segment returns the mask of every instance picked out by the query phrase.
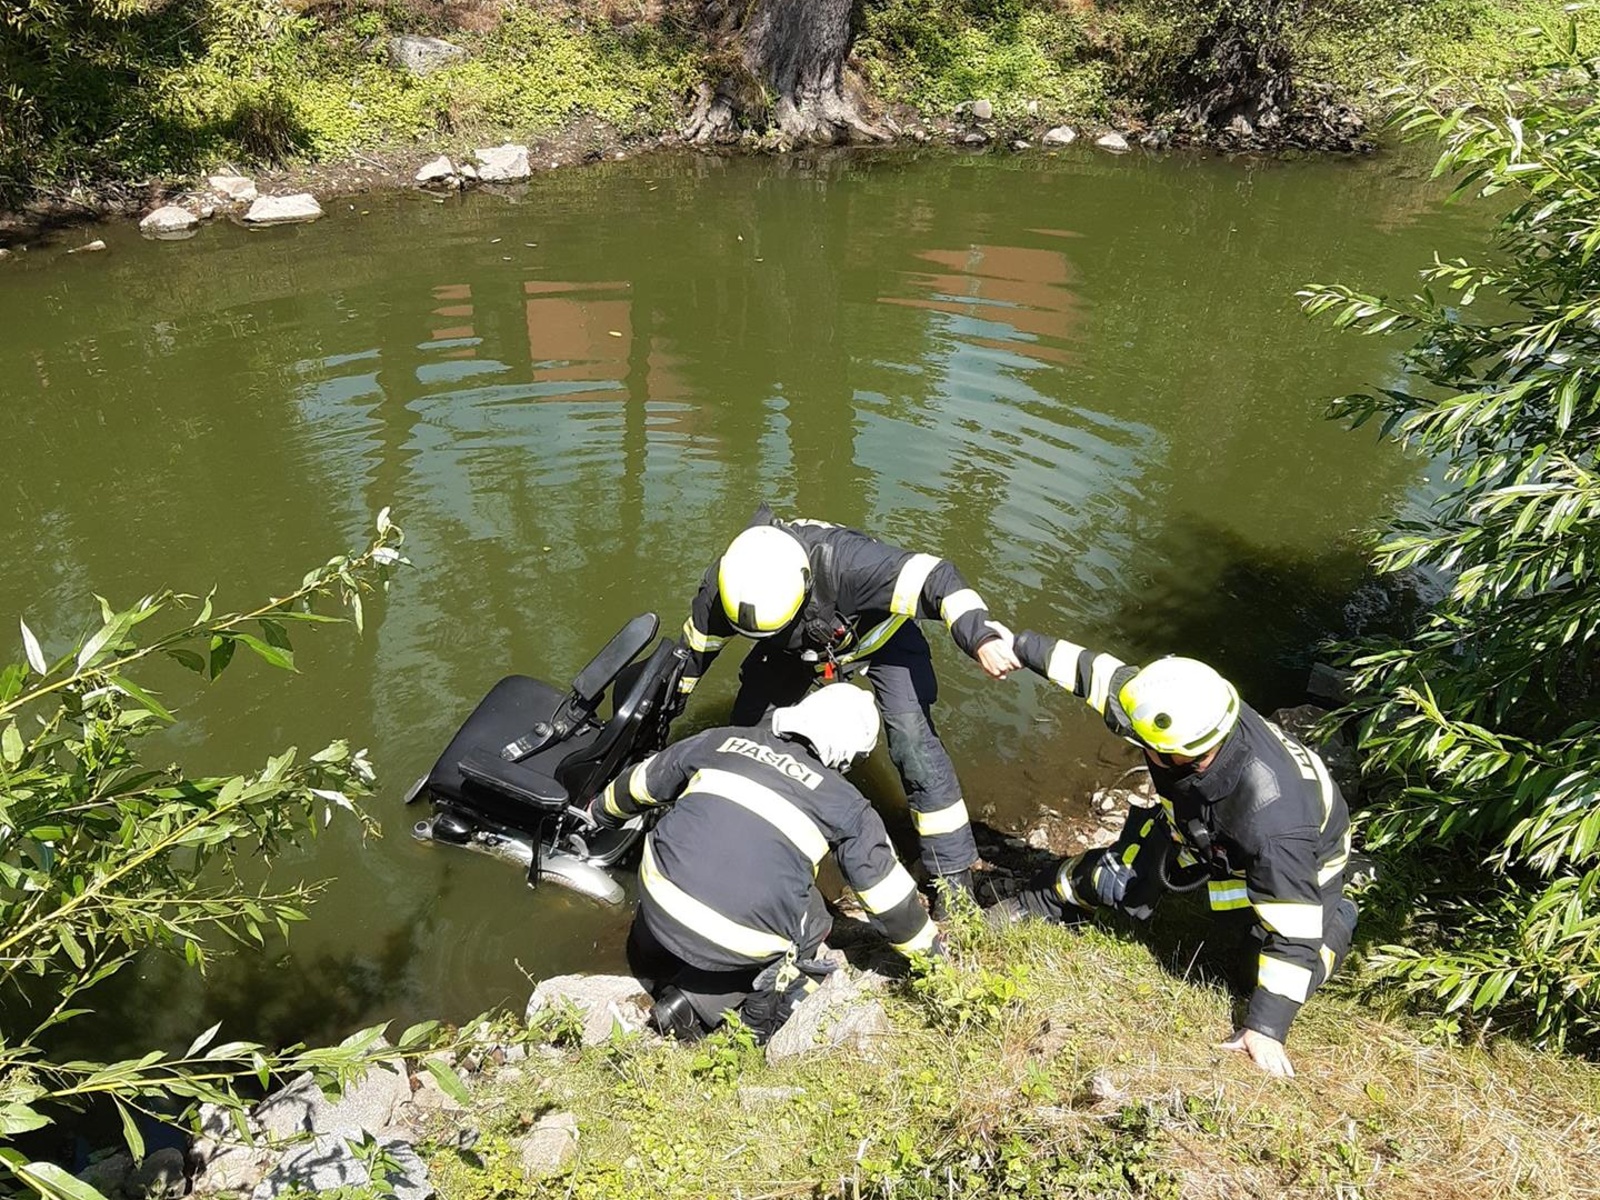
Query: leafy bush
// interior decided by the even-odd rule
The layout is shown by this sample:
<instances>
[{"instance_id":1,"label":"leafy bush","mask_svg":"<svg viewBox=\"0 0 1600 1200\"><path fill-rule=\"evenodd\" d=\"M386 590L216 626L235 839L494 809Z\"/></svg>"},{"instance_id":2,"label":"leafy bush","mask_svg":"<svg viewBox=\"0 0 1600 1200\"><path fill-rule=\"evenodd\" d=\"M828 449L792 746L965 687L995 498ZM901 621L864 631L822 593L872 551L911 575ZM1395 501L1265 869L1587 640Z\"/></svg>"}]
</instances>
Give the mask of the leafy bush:
<instances>
[{"instance_id":1,"label":"leafy bush","mask_svg":"<svg viewBox=\"0 0 1600 1200\"><path fill-rule=\"evenodd\" d=\"M1382 794L1369 826L1370 841L1414 857L1423 910L1416 946L1386 947L1375 963L1385 975L1456 1008L1525 1024L1536 1036L1592 1042L1600 1031L1600 692L1594 656L1600 623L1595 597L1600 575L1600 259L1600 61L1586 57L1575 18L1547 34L1548 61L1526 83L1473 90L1462 82L1402 89L1401 129L1435 136L1443 145L1438 171L1457 175L1456 194L1494 195L1506 209L1491 258L1434 262L1423 294L1399 302L1320 285L1301 293L1307 309L1368 334L1407 330L1418 338L1406 359L1411 385L1339 399L1333 412L1354 425L1381 417L1385 432L1445 469L1443 491L1426 515L1399 523L1375 552L1379 572L1430 574L1446 592L1412 637L1355 646L1361 750Z\"/></svg>"},{"instance_id":2,"label":"leafy bush","mask_svg":"<svg viewBox=\"0 0 1600 1200\"><path fill-rule=\"evenodd\" d=\"M119 612L102 598L100 625L68 652L52 660L23 620L23 660L0 668L0 982L16 995L0 1034L0 1165L45 1196L92 1195L53 1163L28 1161L12 1140L91 1103L108 1104L120 1114L130 1152L142 1158L144 1146L134 1115L169 1097L238 1106L234 1081L308 1070L335 1086L396 1051L380 1041L381 1027L359 1031L337 1047L283 1052L250 1042L218 1042L215 1025L179 1054L158 1049L123 1062L61 1061L51 1050L52 1032L89 1011L81 1005L93 989L154 948L179 953L201 970L218 945L262 946L266 931L302 920L321 884L300 884L276 891L253 879L255 864L310 836L342 810L364 821L355 800L370 792L374 774L365 754L338 740L306 757L288 748L251 774L198 778L143 760L139 741L176 718L160 698L131 676L165 659L214 680L242 648L275 667L293 670L292 624L341 621L312 609L318 597L337 596L359 630L364 599L399 561L400 533L384 512L370 546L309 572L293 590L250 611L217 615L212 600L161 592ZM416 1054L437 1041L431 1021L402 1034L399 1049ZM196 601L198 614L141 643L137 635ZM453 1074L441 1082L460 1091Z\"/></svg>"}]
</instances>

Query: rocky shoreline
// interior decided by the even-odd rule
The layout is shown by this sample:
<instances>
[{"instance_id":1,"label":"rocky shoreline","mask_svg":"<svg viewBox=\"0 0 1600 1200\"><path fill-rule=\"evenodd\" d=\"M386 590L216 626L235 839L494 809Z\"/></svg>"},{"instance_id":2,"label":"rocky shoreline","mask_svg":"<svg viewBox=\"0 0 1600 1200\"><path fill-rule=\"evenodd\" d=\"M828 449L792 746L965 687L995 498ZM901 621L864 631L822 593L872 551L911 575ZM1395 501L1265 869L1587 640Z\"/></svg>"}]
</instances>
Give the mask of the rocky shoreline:
<instances>
[{"instance_id":1,"label":"rocky shoreline","mask_svg":"<svg viewBox=\"0 0 1600 1200\"><path fill-rule=\"evenodd\" d=\"M21 210L0 213L0 264L38 242L103 222L137 219L148 236L179 241L205 222L218 217L256 226L316 219L327 202L369 193L421 187L436 191L521 182L549 171L658 153L761 154L879 153L899 147L946 147L959 153L1052 153L1080 143L1110 154L1169 151L1258 155L1365 153L1375 148L1362 117L1331 94L1317 94L1303 111L1292 115L1269 114L1252 123L1241 116L1221 131L1189 125L1176 113L1147 125L1131 124L1117 128L1091 123L1049 123L1030 102L1025 118L1002 118L995 103L982 97L960 104L947 118L929 118L908 107L887 111L881 119L892 140L876 146L796 147L774 137L748 133L734 143L709 147L690 144L676 130L649 137L628 136L592 118L581 119L546 137L463 151L405 145L382 147L339 161L297 164L250 173L227 166L204 178L82 185L43 197Z\"/></svg>"}]
</instances>

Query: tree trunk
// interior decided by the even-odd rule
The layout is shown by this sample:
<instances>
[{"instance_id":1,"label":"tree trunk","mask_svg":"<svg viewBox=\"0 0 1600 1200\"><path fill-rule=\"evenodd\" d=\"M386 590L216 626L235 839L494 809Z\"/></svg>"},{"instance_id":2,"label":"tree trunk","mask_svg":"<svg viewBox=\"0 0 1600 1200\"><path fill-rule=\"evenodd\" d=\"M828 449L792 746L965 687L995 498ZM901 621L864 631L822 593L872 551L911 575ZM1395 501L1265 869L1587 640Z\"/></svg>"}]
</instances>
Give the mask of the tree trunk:
<instances>
[{"instance_id":1,"label":"tree trunk","mask_svg":"<svg viewBox=\"0 0 1600 1200\"><path fill-rule=\"evenodd\" d=\"M887 135L864 119L855 101L846 94L845 66L853 36L852 23L854 0L756 0L744 8L743 23L721 3L706 3L703 16L716 44L735 52L739 68L717 85L702 84L697 104L685 128L685 136L700 144L733 139L741 116L752 126L767 125L790 143L829 143L858 139L885 140Z\"/></svg>"}]
</instances>

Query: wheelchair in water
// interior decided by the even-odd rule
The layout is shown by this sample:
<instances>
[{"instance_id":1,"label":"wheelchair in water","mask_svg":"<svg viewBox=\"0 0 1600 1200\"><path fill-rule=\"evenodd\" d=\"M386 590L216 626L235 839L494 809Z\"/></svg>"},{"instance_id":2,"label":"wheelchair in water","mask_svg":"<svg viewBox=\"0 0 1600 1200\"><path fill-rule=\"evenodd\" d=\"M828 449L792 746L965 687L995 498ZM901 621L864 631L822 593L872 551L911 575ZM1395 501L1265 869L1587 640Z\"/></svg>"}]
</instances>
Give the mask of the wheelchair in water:
<instances>
[{"instance_id":1,"label":"wheelchair in water","mask_svg":"<svg viewBox=\"0 0 1600 1200\"><path fill-rule=\"evenodd\" d=\"M427 801L432 813L412 826L415 838L481 852L524 868L530 887L549 880L607 904L621 903L625 892L613 873L638 847L648 818L640 817L615 830L591 829L584 813L589 803L619 772L666 745L687 653L673 638L656 639L659 619L651 612L632 618L574 678L565 692L541 680L515 674L498 681L465 721L431 770L407 792L406 804ZM600 714L609 696L610 715Z\"/></svg>"}]
</instances>

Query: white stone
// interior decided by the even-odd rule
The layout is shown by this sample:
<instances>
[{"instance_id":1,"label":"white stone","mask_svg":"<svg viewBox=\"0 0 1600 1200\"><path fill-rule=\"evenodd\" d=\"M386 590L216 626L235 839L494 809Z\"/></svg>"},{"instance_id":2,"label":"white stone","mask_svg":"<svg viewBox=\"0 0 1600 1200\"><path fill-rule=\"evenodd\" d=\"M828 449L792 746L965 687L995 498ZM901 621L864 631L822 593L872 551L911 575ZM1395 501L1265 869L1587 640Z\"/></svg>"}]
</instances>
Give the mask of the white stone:
<instances>
[{"instance_id":1,"label":"white stone","mask_svg":"<svg viewBox=\"0 0 1600 1200\"><path fill-rule=\"evenodd\" d=\"M426 186L431 184L453 182L457 173L455 168L448 156L441 155L426 163L417 171L414 177L415 184Z\"/></svg>"},{"instance_id":2,"label":"white stone","mask_svg":"<svg viewBox=\"0 0 1600 1200\"><path fill-rule=\"evenodd\" d=\"M1063 125L1052 128L1043 135L1042 140L1043 144L1049 146L1065 146L1074 143L1078 136L1076 130L1069 126Z\"/></svg>"},{"instance_id":3,"label":"white stone","mask_svg":"<svg viewBox=\"0 0 1600 1200\"><path fill-rule=\"evenodd\" d=\"M642 1029L647 1022L651 1001L642 984L631 976L582 975L564 975L541 981L527 1004L526 1019L531 1023L540 1012L563 1001L572 1003L584 1017L582 1044L587 1047L603 1043L610 1039L615 1024L630 1032Z\"/></svg>"},{"instance_id":4,"label":"white stone","mask_svg":"<svg viewBox=\"0 0 1600 1200\"><path fill-rule=\"evenodd\" d=\"M241 203L253 202L259 194L256 185L250 178L238 175L225 174L210 176L207 183L215 193L226 200Z\"/></svg>"},{"instance_id":5,"label":"white stone","mask_svg":"<svg viewBox=\"0 0 1600 1200\"><path fill-rule=\"evenodd\" d=\"M409 35L392 37L386 45L390 63L396 68L418 76L426 76L441 68L466 57L468 51L440 38Z\"/></svg>"},{"instance_id":6,"label":"white stone","mask_svg":"<svg viewBox=\"0 0 1600 1200\"><path fill-rule=\"evenodd\" d=\"M496 147L476 149L475 153L478 161L478 171L480 179L485 182L514 182L528 179L531 174L528 147L510 143Z\"/></svg>"},{"instance_id":7,"label":"white stone","mask_svg":"<svg viewBox=\"0 0 1600 1200\"><path fill-rule=\"evenodd\" d=\"M97 239L72 249L67 252L69 254L74 254L86 252L97 252L106 250L108 245L102 240Z\"/></svg>"},{"instance_id":8,"label":"white stone","mask_svg":"<svg viewBox=\"0 0 1600 1200\"><path fill-rule=\"evenodd\" d=\"M314 220L322 216L324 211L309 192L285 196L261 196L253 203L243 219L248 224L262 226Z\"/></svg>"},{"instance_id":9,"label":"white stone","mask_svg":"<svg viewBox=\"0 0 1600 1200\"><path fill-rule=\"evenodd\" d=\"M6 248L0 247L0 261L5 261L13 256L13 252Z\"/></svg>"},{"instance_id":10,"label":"white stone","mask_svg":"<svg viewBox=\"0 0 1600 1200\"><path fill-rule=\"evenodd\" d=\"M1039 112L1039 102L1036 100L1029 100L1026 104L1026 111L1029 116L1037 116Z\"/></svg>"},{"instance_id":11,"label":"white stone","mask_svg":"<svg viewBox=\"0 0 1600 1200\"><path fill-rule=\"evenodd\" d=\"M177 205L167 205L151 211L140 222L140 231L147 236L157 237L186 234L191 232L199 225L199 218L188 210Z\"/></svg>"},{"instance_id":12,"label":"white stone","mask_svg":"<svg viewBox=\"0 0 1600 1200\"><path fill-rule=\"evenodd\" d=\"M1098 147L1114 153L1124 153L1130 150L1129 144L1122 134L1115 132L1109 132L1098 137L1095 143Z\"/></svg>"},{"instance_id":13,"label":"white stone","mask_svg":"<svg viewBox=\"0 0 1600 1200\"><path fill-rule=\"evenodd\" d=\"M986 121L993 117L993 105L988 99L978 99L972 103L971 112L976 119Z\"/></svg>"},{"instance_id":14,"label":"white stone","mask_svg":"<svg viewBox=\"0 0 1600 1200\"><path fill-rule=\"evenodd\" d=\"M539 1179L559 1172L576 1156L579 1131L576 1118L571 1113L557 1113L540 1118L525 1135L512 1141L511 1146L517 1153L525 1174L531 1179Z\"/></svg>"},{"instance_id":15,"label":"white stone","mask_svg":"<svg viewBox=\"0 0 1600 1200\"><path fill-rule=\"evenodd\" d=\"M469 180L476 181L480 178L478 170L470 163L462 163L459 168L459 172L462 178Z\"/></svg>"}]
</instances>

